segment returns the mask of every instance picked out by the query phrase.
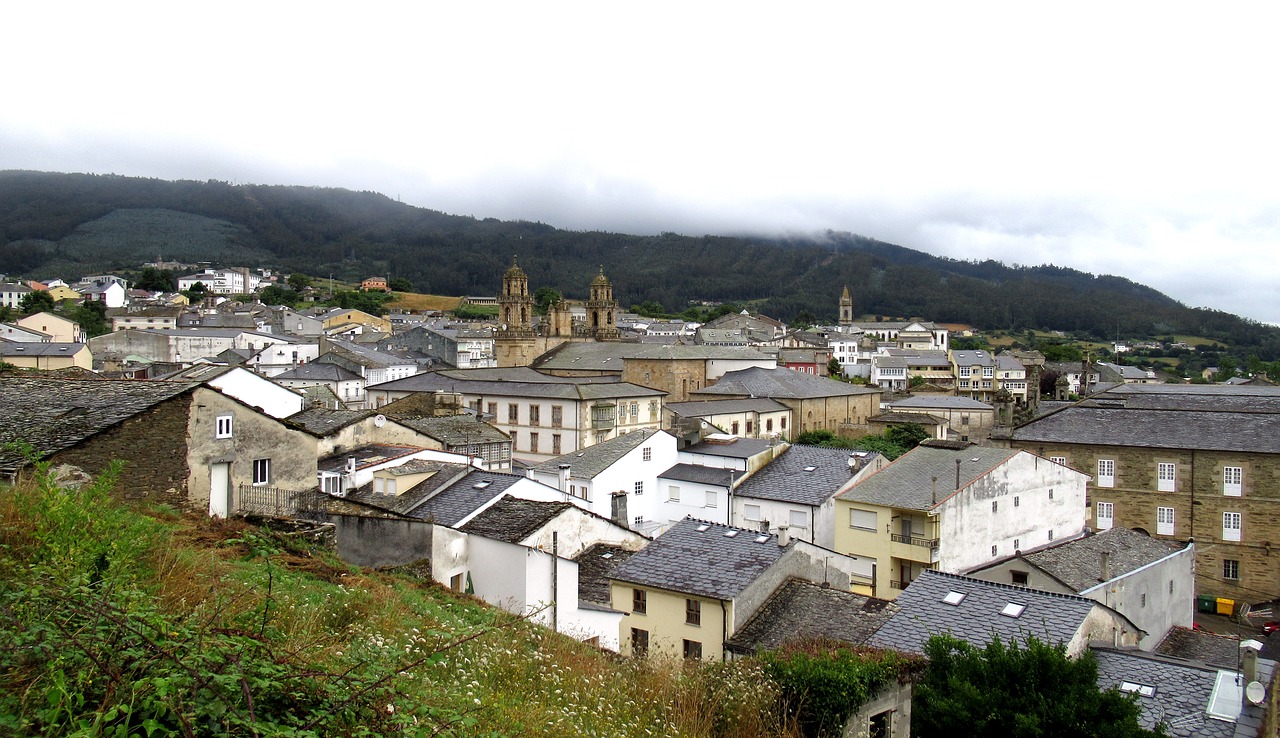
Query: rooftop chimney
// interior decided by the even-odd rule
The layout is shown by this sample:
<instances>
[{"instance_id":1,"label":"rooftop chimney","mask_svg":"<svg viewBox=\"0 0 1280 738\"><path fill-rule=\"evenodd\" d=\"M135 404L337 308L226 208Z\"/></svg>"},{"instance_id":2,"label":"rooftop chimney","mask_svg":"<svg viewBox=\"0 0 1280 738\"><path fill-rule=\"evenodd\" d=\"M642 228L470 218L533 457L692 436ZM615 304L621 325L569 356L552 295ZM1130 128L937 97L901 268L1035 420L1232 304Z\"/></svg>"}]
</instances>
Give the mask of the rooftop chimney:
<instances>
[{"instance_id":1,"label":"rooftop chimney","mask_svg":"<svg viewBox=\"0 0 1280 738\"><path fill-rule=\"evenodd\" d=\"M559 490L565 493L568 489L569 472L571 468L569 464L563 463L558 466L559 472Z\"/></svg>"},{"instance_id":2,"label":"rooftop chimney","mask_svg":"<svg viewBox=\"0 0 1280 738\"><path fill-rule=\"evenodd\" d=\"M353 474L356 469L356 459L353 457L348 457L346 461L346 465L345 470L347 474Z\"/></svg>"},{"instance_id":3,"label":"rooftop chimney","mask_svg":"<svg viewBox=\"0 0 1280 738\"><path fill-rule=\"evenodd\" d=\"M1111 573L1111 557L1110 552L1104 551L1100 553L1100 580L1104 582L1108 581L1112 578Z\"/></svg>"},{"instance_id":4,"label":"rooftop chimney","mask_svg":"<svg viewBox=\"0 0 1280 738\"><path fill-rule=\"evenodd\" d=\"M788 526L784 525L778 527L778 544L781 548L790 545L791 539Z\"/></svg>"}]
</instances>

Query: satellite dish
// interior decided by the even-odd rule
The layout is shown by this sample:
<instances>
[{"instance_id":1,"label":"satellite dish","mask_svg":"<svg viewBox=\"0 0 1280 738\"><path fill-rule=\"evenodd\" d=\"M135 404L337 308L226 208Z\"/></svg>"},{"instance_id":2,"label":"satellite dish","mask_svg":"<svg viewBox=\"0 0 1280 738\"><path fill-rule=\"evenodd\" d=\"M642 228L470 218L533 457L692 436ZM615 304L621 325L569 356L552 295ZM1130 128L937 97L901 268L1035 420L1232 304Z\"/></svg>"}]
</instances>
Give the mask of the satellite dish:
<instances>
[{"instance_id":1,"label":"satellite dish","mask_svg":"<svg viewBox=\"0 0 1280 738\"><path fill-rule=\"evenodd\" d=\"M387 420L386 416L382 414L379 414L374 417L374 425L380 428L386 425Z\"/></svg>"},{"instance_id":2,"label":"satellite dish","mask_svg":"<svg viewBox=\"0 0 1280 738\"><path fill-rule=\"evenodd\" d=\"M1245 688L1245 696L1248 701L1255 706L1262 706L1265 700L1265 688L1259 681L1250 681Z\"/></svg>"}]
</instances>

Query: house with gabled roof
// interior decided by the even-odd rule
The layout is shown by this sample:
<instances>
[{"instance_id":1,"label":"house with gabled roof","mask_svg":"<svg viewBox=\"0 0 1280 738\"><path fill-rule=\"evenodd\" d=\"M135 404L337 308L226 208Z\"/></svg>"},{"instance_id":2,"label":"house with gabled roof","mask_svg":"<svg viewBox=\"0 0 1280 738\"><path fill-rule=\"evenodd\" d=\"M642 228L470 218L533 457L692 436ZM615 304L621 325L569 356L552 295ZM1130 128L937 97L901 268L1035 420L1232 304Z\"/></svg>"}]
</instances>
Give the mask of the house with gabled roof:
<instances>
[{"instance_id":1,"label":"house with gabled roof","mask_svg":"<svg viewBox=\"0 0 1280 738\"><path fill-rule=\"evenodd\" d=\"M661 491L657 482L658 475L675 463L678 454L676 438L667 432L653 429L640 429L581 450L539 463L527 470L530 477L584 501L587 509L647 536L658 534L668 521L661 514Z\"/></svg>"},{"instance_id":2,"label":"house with gabled roof","mask_svg":"<svg viewBox=\"0 0 1280 738\"><path fill-rule=\"evenodd\" d=\"M293 389L320 386L326 386L345 404L352 409L362 408L366 405L365 380L361 375L336 363L320 362L309 362L275 375L271 378L281 385Z\"/></svg>"},{"instance_id":3,"label":"house with gabled roof","mask_svg":"<svg viewBox=\"0 0 1280 738\"><path fill-rule=\"evenodd\" d=\"M681 435L687 433L701 433L709 426L716 432L747 438L767 438L780 436L791 417L790 407L769 398L749 398L745 399L710 400L686 402L668 402L664 407L664 427L678 429Z\"/></svg>"},{"instance_id":4,"label":"house with gabled roof","mask_svg":"<svg viewBox=\"0 0 1280 738\"><path fill-rule=\"evenodd\" d=\"M947 425L947 440L980 443L988 439L995 424L995 410L992 405L967 397L957 396L920 394L915 396L891 400L884 403L884 411L898 413L917 413L944 420Z\"/></svg>"},{"instance_id":5,"label":"house with gabled roof","mask_svg":"<svg viewBox=\"0 0 1280 738\"><path fill-rule=\"evenodd\" d=\"M237 366L223 366L199 364L158 378L170 381L199 381L240 400L249 406L258 408L272 417L283 418L296 414L303 409L303 399L297 392L247 369Z\"/></svg>"},{"instance_id":6,"label":"house with gabled roof","mask_svg":"<svg viewBox=\"0 0 1280 738\"><path fill-rule=\"evenodd\" d=\"M424 417L392 412L388 417L397 423L440 442L445 450L469 456L482 462L482 468L493 470L511 470L512 444L510 437L489 423L481 420L472 414L466 413L460 415L437 417Z\"/></svg>"},{"instance_id":7,"label":"house with gabled roof","mask_svg":"<svg viewBox=\"0 0 1280 738\"><path fill-rule=\"evenodd\" d=\"M0 322L0 339L7 341L29 343L49 343L53 342L53 336L33 329L25 328L20 325Z\"/></svg>"},{"instance_id":8,"label":"house with gabled roof","mask_svg":"<svg viewBox=\"0 0 1280 738\"><path fill-rule=\"evenodd\" d=\"M793 438L800 433L823 429L835 432L866 433L866 419L879 412L880 389L856 385L783 369L753 368L725 373L715 384L690 393L693 400L771 398L792 409L792 428L780 428L778 433L787 438Z\"/></svg>"},{"instance_id":9,"label":"house with gabled roof","mask_svg":"<svg viewBox=\"0 0 1280 738\"><path fill-rule=\"evenodd\" d=\"M876 473L860 480L837 496L835 549L876 562L876 580L872 595L892 599L922 572L932 568L950 572L967 571L1002 559L1017 551L1037 548L1055 540L1074 537L1083 533L1086 474L1027 452L928 440Z\"/></svg>"},{"instance_id":10,"label":"house with gabled roof","mask_svg":"<svg viewBox=\"0 0 1280 738\"><path fill-rule=\"evenodd\" d=\"M20 318L15 321L16 325L29 329L36 330L43 334L50 336L51 341L57 343L83 343L86 339L81 327L76 321L48 312L40 312L35 314Z\"/></svg>"},{"instance_id":11,"label":"house with gabled roof","mask_svg":"<svg viewBox=\"0 0 1280 738\"><path fill-rule=\"evenodd\" d=\"M1084 653L1092 640L1134 646L1144 633L1122 614L1098 601L1076 595L1055 593L995 583L938 571L925 570L895 600L898 609L868 641L868 645L918 654L923 653L929 637L946 634L982 648L996 638L1006 643L1034 638L1052 645L1064 644L1068 656L1074 657Z\"/></svg>"},{"instance_id":12,"label":"house with gabled roof","mask_svg":"<svg viewBox=\"0 0 1280 738\"><path fill-rule=\"evenodd\" d=\"M20 368L46 370L55 370L75 368L86 370L93 370L93 354L85 343L20 342L3 339L0 343L0 361Z\"/></svg>"},{"instance_id":13,"label":"house with gabled roof","mask_svg":"<svg viewBox=\"0 0 1280 738\"><path fill-rule=\"evenodd\" d=\"M668 528L662 535L609 572L611 608L627 613L620 625L620 651L637 656L656 654L714 660L725 659L725 644L775 591L794 577L848 592L858 562L827 549L788 536L785 531L779 536L688 518Z\"/></svg>"},{"instance_id":14,"label":"house with gabled roof","mask_svg":"<svg viewBox=\"0 0 1280 738\"><path fill-rule=\"evenodd\" d=\"M974 578L1063 593L1077 594L1103 602L1125 615L1146 633L1139 646L1149 650L1162 640L1172 627L1192 627L1193 616L1195 544L1155 539L1144 533L1125 528L1111 529L1031 550L1018 552L1000 561L965 572Z\"/></svg>"}]
</instances>

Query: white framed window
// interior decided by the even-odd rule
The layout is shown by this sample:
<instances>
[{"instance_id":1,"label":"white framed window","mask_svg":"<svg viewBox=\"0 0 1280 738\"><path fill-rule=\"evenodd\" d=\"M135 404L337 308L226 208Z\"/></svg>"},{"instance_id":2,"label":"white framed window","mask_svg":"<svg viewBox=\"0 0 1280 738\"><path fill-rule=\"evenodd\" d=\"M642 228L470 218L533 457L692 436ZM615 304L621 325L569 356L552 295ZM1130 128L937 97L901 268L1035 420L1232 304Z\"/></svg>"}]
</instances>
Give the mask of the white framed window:
<instances>
[{"instance_id":1,"label":"white framed window","mask_svg":"<svg viewBox=\"0 0 1280 738\"><path fill-rule=\"evenodd\" d=\"M233 438L233 426L234 416L229 414L224 415L219 415L216 417L215 438L220 439Z\"/></svg>"},{"instance_id":2,"label":"white framed window","mask_svg":"<svg viewBox=\"0 0 1280 738\"><path fill-rule=\"evenodd\" d=\"M1114 487L1115 465L1114 460L1108 459L1099 459L1098 462L1097 486L1107 488Z\"/></svg>"},{"instance_id":3,"label":"white framed window","mask_svg":"<svg viewBox=\"0 0 1280 738\"><path fill-rule=\"evenodd\" d=\"M642 460L647 462L652 460L652 447L644 447L642 450Z\"/></svg>"},{"instance_id":4,"label":"white framed window","mask_svg":"<svg viewBox=\"0 0 1280 738\"><path fill-rule=\"evenodd\" d=\"M744 506L744 515L746 521L753 522L759 522L762 518L762 509L760 505L748 504Z\"/></svg>"},{"instance_id":5,"label":"white framed window","mask_svg":"<svg viewBox=\"0 0 1280 738\"><path fill-rule=\"evenodd\" d=\"M1114 511L1114 507L1113 503L1107 502L1097 502L1097 509L1096 520L1098 530L1109 530L1113 525Z\"/></svg>"},{"instance_id":6,"label":"white framed window","mask_svg":"<svg viewBox=\"0 0 1280 738\"><path fill-rule=\"evenodd\" d=\"M1242 467L1232 467L1228 466L1223 468L1223 492L1224 496L1242 496L1242 481L1243 471Z\"/></svg>"},{"instance_id":7,"label":"white framed window","mask_svg":"<svg viewBox=\"0 0 1280 738\"><path fill-rule=\"evenodd\" d=\"M709 508L714 508L718 506L718 494L713 490L707 490L705 497L705 506Z\"/></svg>"},{"instance_id":8,"label":"white framed window","mask_svg":"<svg viewBox=\"0 0 1280 738\"><path fill-rule=\"evenodd\" d=\"M800 528L808 528L808 516L806 512L801 510L789 510L789 523L791 527Z\"/></svg>"},{"instance_id":9,"label":"white framed window","mask_svg":"<svg viewBox=\"0 0 1280 738\"><path fill-rule=\"evenodd\" d=\"M1171 507L1157 507L1157 534L1162 535L1175 535L1175 510Z\"/></svg>"},{"instance_id":10,"label":"white framed window","mask_svg":"<svg viewBox=\"0 0 1280 738\"><path fill-rule=\"evenodd\" d=\"M1063 465L1067 465L1067 461L1066 457L1062 456L1051 456L1047 458L1051 461Z\"/></svg>"},{"instance_id":11,"label":"white framed window","mask_svg":"<svg viewBox=\"0 0 1280 738\"><path fill-rule=\"evenodd\" d=\"M270 458L263 458L252 460L252 474L253 472L252 483L255 485L262 485L269 484L271 480L270 467Z\"/></svg>"},{"instance_id":12,"label":"white framed window","mask_svg":"<svg viewBox=\"0 0 1280 738\"><path fill-rule=\"evenodd\" d=\"M1222 540L1238 542L1242 540L1241 536L1242 526L1242 514L1237 512L1224 512L1222 516Z\"/></svg>"},{"instance_id":13,"label":"white framed window","mask_svg":"<svg viewBox=\"0 0 1280 738\"><path fill-rule=\"evenodd\" d=\"M1176 471L1176 467L1174 463L1164 462L1158 463L1158 471L1157 478L1158 482L1157 489L1162 492L1170 492L1175 491Z\"/></svg>"},{"instance_id":14,"label":"white framed window","mask_svg":"<svg viewBox=\"0 0 1280 738\"><path fill-rule=\"evenodd\" d=\"M865 530L875 531L877 528L877 513L873 511L850 509L850 527Z\"/></svg>"},{"instance_id":15,"label":"white framed window","mask_svg":"<svg viewBox=\"0 0 1280 738\"><path fill-rule=\"evenodd\" d=\"M676 485L668 485L668 500L674 502L680 502L680 487Z\"/></svg>"}]
</instances>

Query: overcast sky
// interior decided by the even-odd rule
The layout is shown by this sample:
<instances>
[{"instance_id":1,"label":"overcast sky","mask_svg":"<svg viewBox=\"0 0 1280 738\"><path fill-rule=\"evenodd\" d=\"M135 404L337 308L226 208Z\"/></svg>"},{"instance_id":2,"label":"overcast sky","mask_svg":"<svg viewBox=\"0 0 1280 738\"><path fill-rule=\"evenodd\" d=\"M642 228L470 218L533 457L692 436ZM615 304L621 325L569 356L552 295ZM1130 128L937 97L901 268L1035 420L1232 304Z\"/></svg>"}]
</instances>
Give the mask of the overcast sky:
<instances>
[{"instance_id":1,"label":"overcast sky","mask_svg":"<svg viewBox=\"0 0 1280 738\"><path fill-rule=\"evenodd\" d=\"M740 2L286 3L7 3L1 8L0 167L371 189L413 204L453 213L631 233L801 234L844 230L944 256L1031 265L1049 263L1132 278L1192 306L1208 306L1279 324L1280 236L1279 4L1077 3L744 3Z\"/></svg>"}]
</instances>

